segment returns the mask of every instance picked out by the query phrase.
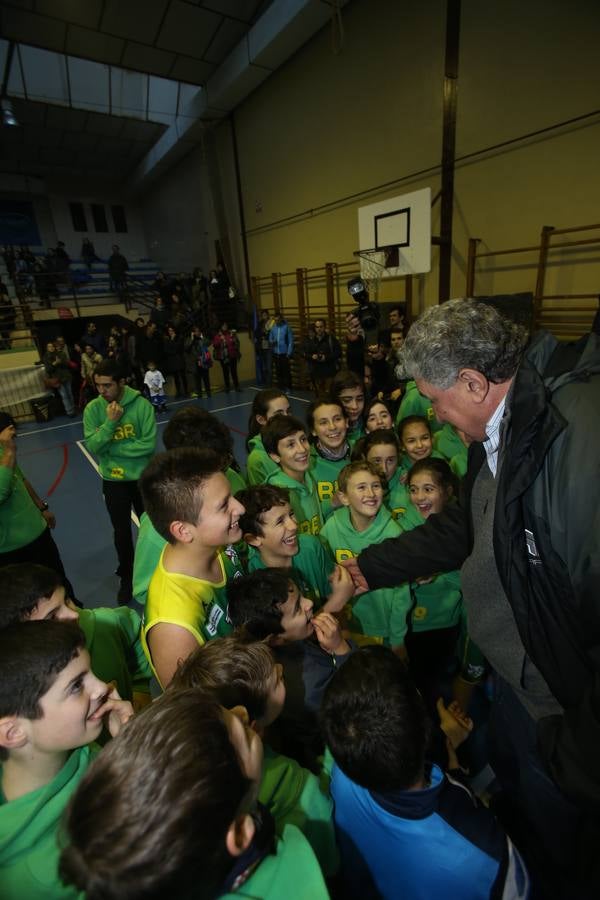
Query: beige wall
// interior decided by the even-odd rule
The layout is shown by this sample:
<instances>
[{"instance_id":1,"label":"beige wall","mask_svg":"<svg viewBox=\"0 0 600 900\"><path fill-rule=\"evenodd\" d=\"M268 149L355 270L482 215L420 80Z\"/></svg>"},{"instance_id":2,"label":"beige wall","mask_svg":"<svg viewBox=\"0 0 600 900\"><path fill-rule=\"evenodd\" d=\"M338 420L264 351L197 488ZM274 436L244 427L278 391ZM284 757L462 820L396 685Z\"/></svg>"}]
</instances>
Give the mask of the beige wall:
<instances>
[{"instance_id":1,"label":"beige wall","mask_svg":"<svg viewBox=\"0 0 600 900\"><path fill-rule=\"evenodd\" d=\"M354 0L343 10L344 42L340 54L333 54L329 29L325 29L259 88L235 113L251 274L261 275L350 260L357 245L357 206L429 185L434 196L440 185L445 4L440 0L421 3L392 0ZM458 101L452 295L464 294L467 238L480 237L490 249L537 243L542 225L568 226L598 221L600 116L482 154L478 151L600 108L600 68L596 60L600 37L600 12L596 0L576 0L568 5L560 0L482 0L463 0ZM600 252L586 250L552 257L547 290L600 290ZM535 285L535 256L502 259L502 265L477 276L477 292L529 290ZM432 249L432 273L417 280L418 306L437 301L437 248ZM399 297L398 284L383 284L379 299ZM390 189L368 193L370 189L394 179L405 179ZM434 235L439 228L439 204L431 215ZM577 269L564 261L579 260ZM423 177L412 174L431 168ZM460 156L479 154L461 162ZM343 200L362 191L360 198Z\"/></svg>"}]
</instances>

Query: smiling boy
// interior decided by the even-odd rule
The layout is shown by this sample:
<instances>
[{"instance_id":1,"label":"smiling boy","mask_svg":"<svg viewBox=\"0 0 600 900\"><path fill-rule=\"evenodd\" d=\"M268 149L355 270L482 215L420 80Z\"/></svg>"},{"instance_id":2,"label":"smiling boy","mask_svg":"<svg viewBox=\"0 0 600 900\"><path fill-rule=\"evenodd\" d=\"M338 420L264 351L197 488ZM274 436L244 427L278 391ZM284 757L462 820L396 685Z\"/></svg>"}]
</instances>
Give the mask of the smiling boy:
<instances>
[{"instance_id":1,"label":"smiling boy","mask_svg":"<svg viewBox=\"0 0 600 900\"><path fill-rule=\"evenodd\" d=\"M315 483L308 471L310 466L310 447L306 428L300 420L290 416L276 416L267 425L261 435L265 449L273 461L277 463L281 470L268 476L267 484L287 488L290 492L290 503L301 533L317 535L323 524L322 512Z\"/></svg>"},{"instance_id":2,"label":"smiling boy","mask_svg":"<svg viewBox=\"0 0 600 900\"><path fill-rule=\"evenodd\" d=\"M330 517L321 532L321 538L327 543L338 563L356 556L366 547L400 534L402 530L383 503L384 484L380 470L367 461L361 460L349 464L339 476L340 496L343 506ZM359 596L353 607L353 619L349 624L351 631L378 638L391 645L400 656L405 657L404 640L407 629L407 618L410 608L410 592L392 588L366 592Z\"/></svg>"},{"instance_id":3,"label":"smiling boy","mask_svg":"<svg viewBox=\"0 0 600 900\"><path fill-rule=\"evenodd\" d=\"M5 900L28 898L51 900L75 897L77 893L61 884L57 870L59 852L57 833L63 811L97 748L92 743L99 737L105 718L113 737L132 714L132 706L91 672L89 655L84 646L84 635L75 625L59 622L34 622L11 625L0 632L0 895Z\"/></svg>"},{"instance_id":4,"label":"smiling boy","mask_svg":"<svg viewBox=\"0 0 600 900\"><path fill-rule=\"evenodd\" d=\"M226 616L227 609L225 591L227 580L242 574L237 554L230 545L241 538L239 519L245 508L232 496L230 483L222 471L222 461L214 451L192 448L180 448L155 456L141 476L140 487L148 515L158 533L167 541L148 589L142 636L144 648L157 677L163 688L168 685L180 660L188 657L197 646L214 637L227 635L231 629Z\"/></svg>"}]
</instances>

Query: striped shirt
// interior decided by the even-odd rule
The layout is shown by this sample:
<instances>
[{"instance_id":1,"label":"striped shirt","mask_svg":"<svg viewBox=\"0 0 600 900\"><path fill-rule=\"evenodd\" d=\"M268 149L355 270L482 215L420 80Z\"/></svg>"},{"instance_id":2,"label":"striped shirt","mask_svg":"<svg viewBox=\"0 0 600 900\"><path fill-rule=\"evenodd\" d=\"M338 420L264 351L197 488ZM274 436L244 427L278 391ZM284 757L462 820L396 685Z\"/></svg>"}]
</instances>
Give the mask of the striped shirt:
<instances>
[{"instance_id":1,"label":"striped shirt","mask_svg":"<svg viewBox=\"0 0 600 900\"><path fill-rule=\"evenodd\" d=\"M506 395L501 401L489 420L486 426L486 439L483 443L486 453L488 466L495 479L498 466L498 453L501 436L501 426L504 415L506 402Z\"/></svg>"}]
</instances>

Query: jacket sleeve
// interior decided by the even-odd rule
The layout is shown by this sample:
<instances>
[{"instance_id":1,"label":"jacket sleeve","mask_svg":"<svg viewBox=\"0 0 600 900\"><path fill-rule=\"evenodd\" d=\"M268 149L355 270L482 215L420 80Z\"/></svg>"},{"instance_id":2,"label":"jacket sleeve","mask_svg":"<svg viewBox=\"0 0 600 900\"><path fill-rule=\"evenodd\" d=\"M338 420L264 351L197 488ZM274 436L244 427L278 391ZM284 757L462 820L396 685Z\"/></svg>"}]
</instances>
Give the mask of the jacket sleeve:
<instances>
[{"instance_id":1,"label":"jacket sleeve","mask_svg":"<svg viewBox=\"0 0 600 900\"><path fill-rule=\"evenodd\" d=\"M294 337L292 329L291 329L288 324L287 328L288 342L287 355L290 356L293 354L294 348Z\"/></svg>"},{"instance_id":2,"label":"jacket sleeve","mask_svg":"<svg viewBox=\"0 0 600 900\"><path fill-rule=\"evenodd\" d=\"M369 547L358 556L358 564L371 590L386 587L392 587L420 576L430 576L442 571L450 571L460 568L470 552L467 514L460 504L449 504L442 513L430 516L424 524L400 535Z\"/></svg>"}]
</instances>

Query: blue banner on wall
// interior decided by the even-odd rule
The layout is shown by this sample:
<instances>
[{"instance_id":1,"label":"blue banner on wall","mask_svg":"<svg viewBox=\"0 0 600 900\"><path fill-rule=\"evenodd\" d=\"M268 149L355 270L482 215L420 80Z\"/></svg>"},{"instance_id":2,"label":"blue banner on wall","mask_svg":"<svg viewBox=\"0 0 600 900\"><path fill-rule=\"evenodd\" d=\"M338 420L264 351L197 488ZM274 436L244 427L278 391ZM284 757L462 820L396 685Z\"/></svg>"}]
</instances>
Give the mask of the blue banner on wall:
<instances>
[{"instance_id":1,"label":"blue banner on wall","mask_svg":"<svg viewBox=\"0 0 600 900\"><path fill-rule=\"evenodd\" d=\"M15 245L39 246L41 242L36 220L33 203L26 201L15 201L0 199L0 244L4 245L8 244Z\"/></svg>"}]
</instances>

